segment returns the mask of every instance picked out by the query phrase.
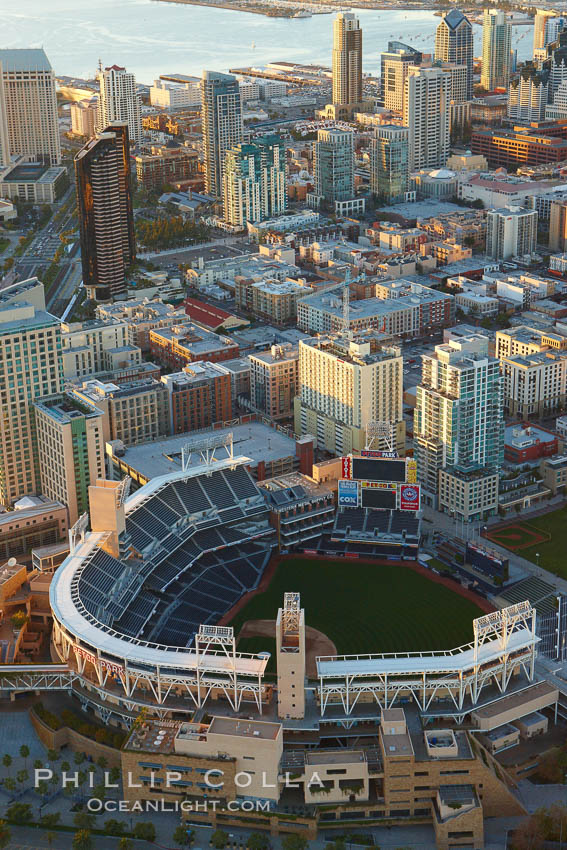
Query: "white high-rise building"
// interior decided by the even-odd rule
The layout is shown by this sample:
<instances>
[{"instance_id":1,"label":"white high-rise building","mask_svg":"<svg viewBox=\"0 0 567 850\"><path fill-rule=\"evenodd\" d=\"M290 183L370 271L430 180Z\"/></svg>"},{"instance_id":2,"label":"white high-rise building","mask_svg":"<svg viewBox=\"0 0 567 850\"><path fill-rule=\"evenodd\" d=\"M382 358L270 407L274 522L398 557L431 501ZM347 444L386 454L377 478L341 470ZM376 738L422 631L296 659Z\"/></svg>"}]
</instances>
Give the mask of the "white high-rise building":
<instances>
[{"instance_id":1,"label":"white high-rise building","mask_svg":"<svg viewBox=\"0 0 567 850\"><path fill-rule=\"evenodd\" d=\"M450 150L450 124L451 76L439 68L429 68L409 67L404 88L403 120L409 131L409 171L425 168L437 168L445 165Z\"/></svg>"},{"instance_id":2,"label":"white high-rise building","mask_svg":"<svg viewBox=\"0 0 567 850\"><path fill-rule=\"evenodd\" d=\"M2 82L0 86L0 158L7 163L10 156L19 155L51 165L58 165L61 160L61 152L54 72L43 49L1 49L0 54L0 66L2 73Z\"/></svg>"},{"instance_id":3,"label":"white high-rise building","mask_svg":"<svg viewBox=\"0 0 567 850\"><path fill-rule=\"evenodd\" d=\"M488 92L498 88L507 88L509 80L511 59L511 24L507 21L505 12L497 9L484 9L481 84Z\"/></svg>"},{"instance_id":4,"label":"white high-rise building","mask_svg":"<svg viewBox=\"0 0 567 850\"><path fill-rule=\"evenodd\" d=\"M546 116L546 108L548 103L549 87L549 73L548 69L538 70L526 64L522 70L519 77L511 81L508 93L508 117L518 120L533 121L543 121Z\"/></svg>"},{"instance_id":5,"label":"white high-rise building","mask_svg":"<svg viewBox=\"0 0 567 850\"><path fill-rule=\"evenodd\" d=\"M134 75L122 67L115 65L104 69L100 68L97 77L100 89L98 117L98 131L102 132L111 122L124 122L128 124L129 141L137 143L141 140L142 134L140 97L136 94L136 83Z\"/></svg>"},{"instance_id":6,"label":"white high-rise building","mask_svg":"<svg viewBox=\"0 0 567 850\"><path fill-rule=\"evenodd\" d=\"M358 19L355 14L348 12L340 12L335 19L333 26L332 81L332 94L333 104L340 105L348 105L362 102L362 32Z\"/></svg>"},{"instance_id":7,"label":"white high-rise building","mask_svg":"<svg viewBox=\"0 0 567 850\"><path fill-rule=\"evenodd\" d=\"M487 255L496 259L502 259L534 253L536 248L538 211L511 206L498 209L489 210L487 214L487 226L486 249Z\"/></svg>"},{"instance_id":8,"label":"white high-rise building","mask_svg":"<svg viewBox=\"0 0 567 850\"><path fill-rule=\"evenodd\" d=\"M437 28L435 42L435 59L455 65L466 65L466 85L463 100L470 100L473 96L473 59L474 53L472 25L466 16L460 11L454 8L444 14L442 19Z\"/></svg>"},{"instance_id":9,"label":"white high-rise building","mask_svg":"<svg viewBox=\"0 0 567 850\"><path fill-rule=\"evenodd\" d=\"M404 83L407 76L409 67L421 65L422 59L422 54L411 46L398 42L389 42L387 51L381 52L381 78L382 92L385 109L402 110L403 104Z\"/></svg>"},{"instance_id":10,"label":"white high-rise building","mask_svg":"<svg viewBox=\"0 0 567 850\"><path fill-rule=\"evenodd\" d=\"M405 427L403 421L403 362L400 349L395 347L384 349L380 347L378 339L371 334L362 334L349 337L341 334L334 334L324 337L302 340L299 344L299 393L294 402L295 433L315 435L318 447L339 455L364 448L366 437L366 425L377 420L392 423L392 435L400 452L405 446Z\"/></svg>"}]
</instances>

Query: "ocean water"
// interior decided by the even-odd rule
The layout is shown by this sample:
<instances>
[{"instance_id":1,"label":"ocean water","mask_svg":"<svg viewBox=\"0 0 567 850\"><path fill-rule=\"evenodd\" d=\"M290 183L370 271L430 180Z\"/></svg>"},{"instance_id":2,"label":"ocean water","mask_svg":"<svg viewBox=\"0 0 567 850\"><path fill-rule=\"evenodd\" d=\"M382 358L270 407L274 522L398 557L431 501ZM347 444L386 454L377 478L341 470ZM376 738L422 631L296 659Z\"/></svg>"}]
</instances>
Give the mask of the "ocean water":
<instances>
[{"instance_id":1,"label":"ocean water","mask_svg":"<svg viewBox=\"0 0 567 850\"><path fill-rule=\"evenodd\" d=\"M104 65L117 64L127 67L141 83L150 83L162 73L179 73L200 75L204 68L222 71L235 67L261 66L270 61L289 61L330 65L333 14L317 15L307 19L273 18L230 10L146 0L0 0L0 47L44 47L56 73L84 77L93 76L100 59ZM363 30L363 71L375 74L379 71L380 55L390 39L402 40L427 53L433 52L435 29L440 19L429 11L392 11L354 10L359 16ZM521 60L531 54L533 31L532 27L514 27L513 40ZM481 26L475 26L475 56L481 53Z\"/></svg>"}]
</instances>

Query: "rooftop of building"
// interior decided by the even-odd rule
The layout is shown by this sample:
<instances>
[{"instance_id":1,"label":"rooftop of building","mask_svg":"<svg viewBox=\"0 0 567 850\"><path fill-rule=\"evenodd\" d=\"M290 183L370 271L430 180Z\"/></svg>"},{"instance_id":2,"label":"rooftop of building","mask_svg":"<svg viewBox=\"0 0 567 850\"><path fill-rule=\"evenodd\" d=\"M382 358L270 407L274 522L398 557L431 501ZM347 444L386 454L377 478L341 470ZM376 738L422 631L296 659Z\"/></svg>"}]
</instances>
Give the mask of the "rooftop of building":
<instances>
[{"instance_id":1,"label":"rooftop of building","mask_svg":"<svg viewBox=\"0 0 567 850\"><path fill-rule=\"evenodd\" d=\"M224 364L218 364L205 361L197 361L190 364L182 370L162 377L162 382L173 389L177 390L200 384L204 381L211 380L227 374Z\"/></svg>"},{"instance_id":2,"label":"rooftop of building","mask_svg":"<svg viewBox=\"0 0 567 850\"><path fill-rule=\"evenodd\" d=\"M252 353L250 357L267 365L270 365L298 360L299 356L299 351L298 347L294 347L289 344L285 345L273 345L270 350Z\"/></svg>"},{"instance_id":3,"label":"rooftop of building","mask_svg":"<svg viewBox=\"0 0 567 850\"><path fill-rule=\"evenodd\" d=\"M332 496L332 491L326 484L316 482L299 472L295 472L257 482L266 499L275 508L285 509L306 502L323 497L327 498Z\"/></svg>"},{"instance_id":4,"label":"rooftop of building","mask_svg":"<svg viewBox=\"0 0 567 850\"><path fill-rule=\"evenodd\" d=\"M105 382L95 379L90 379L82 383L82 387L74 392L80 392L81 397L86 397L95 404L103 399L111 398L116 399L121 399L134 396L160 388L161 383L153 378L147 378L130 382L124 385L120 385L110 382Z\"/></svg>"},{"instance_id":5,"label":"rooftop of building","mask_svg":"<svg viewBox=\"0 0 567 850\"><path fill-rule=\"evenodd\" d=\"M350 321L380 314L394 312L413 306L417 307L424 303L452 299L453 296L443 293L429 287L408 282L408 294L401 298L391 299L369 298L351 302L349 307ZM319 294L315 294L302 299L302 303L338 316L342 316L343 309L342 296L324 292Z\"/></svg>"},{"instance_id":6,"label":"rooftop of building","mask_svg":"<svg viewBox=\"0 0 567 850\"><path fill-rule=\"evenodd\" d=\"M62 503L43 497L32 497L37 501L18 507L19 503L14 506L14 510L0 512L0 526L9 525L15 522L24 522L27 518L31 518L52 511L66 511L65 507ZM24 501L25 498L19 501Z\"/></svg>"},{"instance_id":7,"label":"rooftop of building","mask_svg":"<svg viewBox=\"0 0 567 850\"><path fill-rule=\"evenodd\" d=\"M310 765L341 764L346 764L361 763L366 761L366 753L362 750L356 750L348 749L346 750L333 750L307 751L305 754L305 764Z\"/></svg>"},{"instance_id":8,"label":"rooftop of building","mask_svg":"<svg viewBox=\"0 0 567 850\"><path fill-rule=\"evenodd\" d=\"M516 709L523 705L541 697L551 697L557 693L557 689L552 683L545 681L541 681L521 690L507 695L493 702L473 710L475 715L479 718L485 719L489 719Z\"/></svg>"},{"instance_id":9,"label":"rooftop of building","mask_svg":"<svg viewBox=\"0 0 567 850\"><path fill-rule=\"evenodd\" d=\"M542 443L553 443L557 438L556 434L531 423L519 423L517 424L507 425L505 429L505 445L520 449Z\"/></svg>"},{"instance_id":10,"label":"rooftop of building","mask_svg":"<svg viewBox=\"0 0 567 850\"><path fill-rule=\"evenodd\" d=\"M493 729L485 732L484 735L489 741L494 742L500 739L505 736L513 735L518 733L518 729L511 724L504 724Z\"/></svg>"},{"instance_id":11,"label":"rooftop of building","mask_svg":"<svg viewBox=\"0 0 567 850\"><path fill-rule=\"evenodd\" d=\"M24 300L10 303L2 303L2 298L0 293L0 335L9 334L19 331L28 332L44 327L59 327L60 323L59 319L44 310L38 310Z\"/></svg>"},{"instance_id":12,"label":"rooftop of building","mask_svg":"<svg viewBox=\"0 0 567 850\"><path fill-rule=\"evenodd\" d=\"M154 337L166 341L171 341L175 340L178 345L189 350L193 353L204 355L210 351L215 351L235 344L231 340L193 324L189 322L176 324L170 327L160 328L152 330L151 333Z\"/></svg>"},{"instance_id":13,"label":"rooftop of building","mask_svg":"<svg viewBox=\"0 0 567 850\"><path fill-rule=\"evenodd\" d=\"M306 296L312 289L307 287L295 280L285 280L281 281L276 279L265 279L251 284L256 290L264 292L269 295L289 295L305 293Z\"/></svg>"},{"instance_id":14,"label":"rooftop of building","mask_svg":"<svg viewBox=\"0 0 567 850\"><path fill-rule=\"evenodd\" d=\"M247 356L242 358L236 358L229 360L225 360L222 364L224 368L235 374L245 373L250 371L250 362Z\"/></svg>"},{"instance_id":15,"label":"rooftop of building","mask_svg":"<svg viewBox=\"0 0 567 850\"><path fill-rule=\"evenodd\" d=\"M66 393L49 397L44 397L34 402L35 408L61 424L69 424L76 419L85 418L95 418L100 415L100 411L93 406L87 403L70 393Z\"/></svg>"},{"instance_id":16,"label":"rooftop of building","mask_svg":"<svg viewBox=\"0 0 567 850\"><path fill-rule=\"evenodd\" d=\"M501 358L504 362L512 363L525 368L535 367L560 361L567 358L567 351L545 350L540 352L536 352L532 354L518 355L509 356Z\"/></svg>"},{"instance_id":17,"label":"rooftop of building","mask_svg":"<svg viewBox=\"0 0 567 850\"><path fill-rule=\"evenodd\" d=\"M255 739L270 740L275 740L281 732L281 724L267 721L245 720L220 716L213 716L209 728L209 734L216 734Z\"/></svg>"},{"instance_id":18,"label":"rooftop of building","mask_svg":"<svg viewBox=\"0 0 567 850\"><path fill-rule=\"evenodd\" d=\"M281 432L259 422L251 422L243 425L237 425L225 429L194 432L190 435L205 439L209 436L221 437L233 433L234 455L244 455L251 459L254 466L261 461L269 463L295 455L295 441ZM182 452L188 441L187 433L161 441L157 441L126 447L125 452L121 459L147 479L173 472L179 472L182 467ZM196 457L191 466L198 465L199 461Z\"/></svg>"},{"instance_id":19,"label":"rooftop of building","mask_svg":"<svg viewBox=\"0 0 567 850\"><path fill-rule=\"evenodd\" d=\"M360 333L356 334L340 332L324 336L320 336L304 340L299 344L326 352L338 358L342 361L359 365L369 365L390 360L395 357L401 357L401 349L395 346L387 347L380 347L380 343L373 334Z\"/></svg>"},{"instance_id":20,"label":"rooftop of building","mask_svg":"<svg viewBox=\"0 0 567 850\"><path fill-rule=\"evenodd\" d=\"M545 459L545 466L550 467L556 470L563 469L567 467L567 455L561 455Z\"/></svg>"},{"instance_id":21,"label":"rooftop of building","mask_svg":"<svg viewBox=\"0 0 567 850\"><path fill-rule=\"evenodd\" d=\"M29 48L25 49L9 48L4 48L0 50L0 62L4 72L38 71L45 72L52 72L52 67L43 48Z\"/></svg>"}]
</instances>

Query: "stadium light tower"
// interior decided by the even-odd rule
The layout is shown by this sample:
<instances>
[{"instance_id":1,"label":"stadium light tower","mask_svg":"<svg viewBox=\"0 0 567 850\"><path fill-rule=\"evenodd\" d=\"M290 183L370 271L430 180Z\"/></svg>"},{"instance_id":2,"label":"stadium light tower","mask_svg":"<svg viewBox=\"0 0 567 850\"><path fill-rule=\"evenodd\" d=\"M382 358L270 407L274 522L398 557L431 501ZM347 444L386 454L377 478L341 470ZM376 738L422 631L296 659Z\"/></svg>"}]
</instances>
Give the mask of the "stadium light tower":
<instances>
[{"instance_id":1,"label":"stadium light tower","mask_svg":"<svg viewBox=\"0 0 567 850\"><path fill-rule=\"evenodd\" d=\"M306 666L305 647L305 620L304 611L300 605L300 594L296 592L284 593L284 607L279 609L276 624L276 647L277 669L278 699L278 717L299 719L304 717L305 711L305 670Z\"/></svg>"},{"instance_id":2,"label":"stadium light tower","mask_svg":"<svg viewBox=\"0 0 567 850\"><path fill-rule=\"evenodd\" d=\"M380 421L374 420L367 423L366 428L366 437L365 450L383 450L391 452L395 452L395 424L390 421Z\"/></svg>"}]
</instances>

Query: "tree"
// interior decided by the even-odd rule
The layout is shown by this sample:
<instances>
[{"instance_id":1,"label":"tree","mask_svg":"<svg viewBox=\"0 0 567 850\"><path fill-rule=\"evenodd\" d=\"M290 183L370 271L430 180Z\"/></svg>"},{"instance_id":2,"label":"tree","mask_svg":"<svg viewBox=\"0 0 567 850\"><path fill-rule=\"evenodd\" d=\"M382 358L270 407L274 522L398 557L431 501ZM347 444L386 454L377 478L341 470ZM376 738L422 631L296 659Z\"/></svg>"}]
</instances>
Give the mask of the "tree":
<instances>
[{"instance_id":1,"label":"tree","mask_svg":"<svg viewBox=\"0 0 567 850\"><path fill-rule=\"evenodd\" d=\"M61 764L61 768L62 772L69 772L70 768L70 765L69 761L63 761Z\"/></svg>"},{"instance_id":2,"label":"tree","mask_svg":"<svg viewBox=\"0 0 567 850\"><path fill-rule=\"evenodd\" d=\"M4 767L9 768L12 764L12 757L10 754L6 753L2 758L2 762Z\"/></svg>"},{"instance_id":3,"label":"tree","mask_svg":"<svg viewBox=\"0 0 567 850\"><path fill-rule=\"evenodd\" d=\"M133 850L134 845L132 840L127 837L123 837L120 841L118 846L120 850Z\"/></svg>"},{"instance_id":4,"label":"tree","mask_svg":"<svg viewBox=\"0 0 567 850\"><path fill-rule=\"evenodd\" d=\"M133 832L134 837L138 839L154 842L156 837L156 833L155 826L150 822L140 822L135 825Z\"/></svg>"},{"instance_id":5,"label":"tree","mask_svg":"<svg viewBox=\"0 0 567 850\"><path fill-rule=\"evenodd\" d=\"M109 776L110 782L114 784L117 783L120 778L121 772L119 768L115 766L111 768L109 772Z\"/></svg>"},{"instance_id":6,"label":"tree","mask_svg":"<svg viewBox=\"0 0 567 850\"><path fill-rule=\"evenodd\" d=\"M0 848L5 848L10 843L11 837L11 832L5 820L0 820Z\"/></svg>"},{"instance_id":7,"label":"tree","mask_svg":"<svg viewBox=\"0 0 567 850\"><path fill-rule=\"evenodd\" d=\"M118 836L122 835L125 830L125 824L122 822L115 819L110 819L107 821L105 821L104 826L105 831L110 835Z\"/></svg>"},{"instance_id":8,"label":"tree","mask_svg":"<svg viewBox=\"0 0 567 850\"><path fill-rule=\"evenodd\" d=\"M108 762L106 758L104 756L100 756L97 760L97 764L103 771L107 766Z\"/></svg>"},{"instance_id":9,"label":"tree","mask_svg":"<svg viewBox=\"0 0 567 850\"><path fill-rule=\"evenodd\" d=\"M18 771L16 775L16 779L18 783L23 785L24 783L28 781L29 777L27 770L23 769Z\"/></svg>"},{"instance_id":10,"label":"tree","mask_svg":"<svg viewBox=\"0 0 567 850\"><path fill-rule=\"evenodd\" d=\"M8 777L3 781L3 786L6 791L13 792L16 788L16 780L12 777Z\"/></svg>"},{"instance_id":11,"label":"tree","mask_svg":"<svg viewBox=\"0 0 567 850\"><path fill-rule=\"evenodd\" d=\"M72 846L73 850L93 850L94 845L89 831L85 830L81 830L76 833L73 839Z\"/></svg>"},{"instance_id":12,"label":"tree","mask_svg":"<svg viewBox=\"0 0 567 850\"><path fill-rule=\"evenodd\" d=\"M60 755L60 753L55 749L48 749L47 753L47 757L50 762L53 762L58 760Z\"/></svg>"},{"instance_id":13,"label":"tree","mask_svg":"<svg viewBox=\"0 0 567 850\"><path fill-rule=\"evenodd\" d=\"M187 827L180 825L174 830L173 837L173 842L181 847L185 847L189 845L190 839ZM248 846L250 849L250 842L248 842Z\"/></svg>"},{"instance_id":14,"label":"tree","mask_svg":"<svg viewBox=\"0 0 567 850\"><path fill-rule=\"evenodd\" d=\"M45 834L45 838L48 843L49 847L51 848L56 838L56 834L55 833L50 831Z\"/></svg>"},{"instance_id":15,"label":"tree","mask_svg":"<svg viewBox=\"0 0 567 850\"><path fill-rule=\"evenodd\" d=\"M21 757L24 759L24 764L27 769L27 758L28 758L30 754L30 750L28 746L24 744L20 747L20 748L19 752ZM26 617L26 622L27 620L27 615Z\"/></svg>"},{"instance_id":16,"label":"tree","mask_svg":"<svg viewBox=\"0 0 567 850\"><path fill-rule=\"evenodd\" d=\"M33 767L35 770L39 770L42 769L43 765L43 763L40 759L36 759L33 763Z\"/></svg>"},{"instance_id":17,"label":"tree","mask_svg":"<svg viewBox=\"0 0 567 850\"><path fill-rule=\"evenodd\" d=\"M247 845L250 850L265 850L268 846L268 839L267 835L257 832L253 832L249 837L247 841Z\"/></svg>"},{"instance_id":18,"label":"tree","mask_svg":"<svg viewBox=\"0 0 567 850\"><path fill-rule=\"evenodd\" d=\"M89 812L83 811L78 811L73 820L74 825L77 829L85 831L92 829L95 823L95 815Z\"/></svg>"},{"instance_id":19,"label":"tree","mask_svg":"<svg viewBox=\"0 0 567 850\"><path fill-rule=\"evenodd\" d=\"M41 819L41 825L49 829L56 827L60 820L61 816L59 812L44 814Z\"/></svg>"},{"instance_id":20,"label":"tree","mask_svg":"<svg viewBox=\"0 0 567 850\"><path fill-rule=\"evenodd\" d=\"M9 822L21 825L29 823L32 819L32 810L31 805L23 803L13 803L6 811L6 817Z\"/></svg>"},{"instance_id":21,"label":"tree","mask_svg":"<svg viewBox=\"0 0 567 850\"><path fill-rule=\"evenodd\" d=\"M538 776L544 783L557 784L563 782L563 771L560 766L558 757L559 751L555 749L549 751L540 759L538 767Z\"/></svg>"},{"instance_id":22,"label":"tree","mask_svg":"<svg viewBox=\"0 0 567 850\"><path fill-rule=\"evenodd\" d=\"M221 829L217 829L212 833L210 841L213 847L217 848L217 850L221 850L225 847L228 842L229 837L227 833Z\"/></svg>"},{"instance_id":23,"label":"tree","mask_svg":"<svg viewBox=\"0 0 567 850\"><path fill-rule=\"evenodd\" d=\"M85 761L85 754L82 752L75 752L74 757L74 761L75 765L79 766L80 765Z\"/></svg>"},{"instance_id":24,"label":"tree","mask_svg":"<svg viewBox=\"0 0 567 850\"><path fill-rule=\"evenodd\" d=\"M283 850L304 850L307 846L307 839L302 835L294 834L290 834L285 836L282 840L282 846Z\"/></svg>"}]
</instances>

